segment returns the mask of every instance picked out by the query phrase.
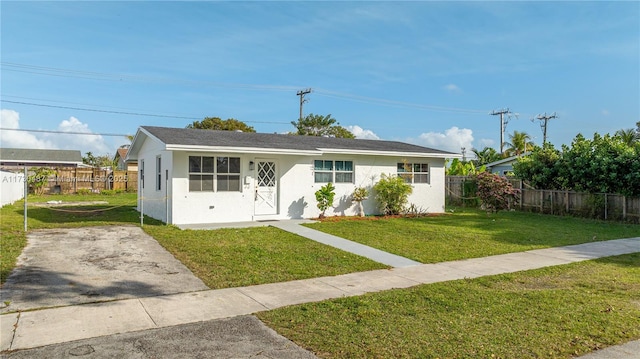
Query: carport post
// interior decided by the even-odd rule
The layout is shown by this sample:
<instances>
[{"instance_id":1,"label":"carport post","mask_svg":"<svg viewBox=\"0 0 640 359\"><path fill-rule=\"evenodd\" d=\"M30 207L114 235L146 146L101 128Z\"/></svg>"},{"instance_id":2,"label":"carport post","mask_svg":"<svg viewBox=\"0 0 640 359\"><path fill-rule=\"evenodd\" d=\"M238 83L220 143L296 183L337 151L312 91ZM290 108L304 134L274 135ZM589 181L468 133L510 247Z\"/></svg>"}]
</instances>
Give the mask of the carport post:
<instances>
[{"instance_id":1,"label":"carport post","mask_svg":"<svg viewBox=\"0 0 640 359\"><path fill-rule=\"evenodd\" d=\"M24 180L23 178L24 184L24 230L26 233L27 229L27 204L28 190L28 186L27 175L28 175L27 171L27 167L25 164L24 169Z\"/></svg>"},{"instance_id":2,"label":"carport post","mask_svg":"<svg viewBox=\"0 0 640 359\"><path fill-rule=\"evenodd\" d=\"M144 213L143 215L144 193L144 181L142 177L140 180L139 190L140 206L140 222L141 228L143 225L143 221ZM138 176L141 177L143 176Z\"/></svg>"}]
</instances>

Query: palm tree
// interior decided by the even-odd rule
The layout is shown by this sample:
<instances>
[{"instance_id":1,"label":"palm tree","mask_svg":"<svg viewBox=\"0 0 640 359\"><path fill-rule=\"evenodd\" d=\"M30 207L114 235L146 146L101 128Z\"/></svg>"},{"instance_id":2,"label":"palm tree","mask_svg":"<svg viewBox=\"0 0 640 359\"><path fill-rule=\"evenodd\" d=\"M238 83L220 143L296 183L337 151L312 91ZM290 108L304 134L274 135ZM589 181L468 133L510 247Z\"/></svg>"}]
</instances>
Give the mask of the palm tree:
<instances>
[{"instance_id":1,"label":"palm tree","mask_svg":"<svg viewBox=\"0 0 640 359\"><path fill-rule=\"evenodd\" d=\"M636 141L640 141L640 134L635 130L637 129L623 129L616 131L614 136L620 138L623 142L629 146L633 146L633 145Z\"/></svg>"},{"instance_id":2,"label":"palm tree","mask_svg":"<svg viewBox=\"0 0 640 359\"><path fill-rule=\"evenodd\" d=\"M474 148L472 150L476 157L476 166L480 166L489 163L497 161L501 159L501 155L497 151L497 150L491 147L484 147L481 151Z\"/></svg>"},{"instance_id":3,"label":"palm tree","mask_svg":"<svg viewBox=\"0 0 640 359\"><path fill-rule=\"evenodd\" d=\"M531 140L531 136L525 132L514 131L514 133L509 135L510 142L505 143L508 147L504 154L508 157L511 156L519 156L529 151L533 150L535 145Z\"/></svg>"}]
</instances>

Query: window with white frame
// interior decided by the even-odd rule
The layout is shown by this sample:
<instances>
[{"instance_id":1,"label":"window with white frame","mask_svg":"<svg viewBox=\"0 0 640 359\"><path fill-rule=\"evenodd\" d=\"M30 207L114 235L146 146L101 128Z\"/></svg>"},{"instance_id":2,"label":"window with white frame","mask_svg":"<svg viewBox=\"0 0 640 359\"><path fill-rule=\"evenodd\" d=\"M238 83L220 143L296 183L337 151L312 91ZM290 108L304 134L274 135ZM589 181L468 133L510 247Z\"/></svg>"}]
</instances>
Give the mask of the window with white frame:
<instances>
[{"instance_id":1,"label":"window with white frame","mask_svg":"<svg viewBox=\"0 0 640 359\"><path fill-rule=\"evenodd\" d=\"M158 156L156 158L156 174L157 172L156 181L156 190L159 191L161 190L162 171L161 168L161 158L162 157Z\"/></svg>"},{"instance_id":2,"label":"window with white frame","mask_svg":"<svg viewBox=\"0 0 640 359\"><path fill-rule=\"evenodd\" d=\"M216 169L216 191L240 191L240 158L236 157L216 157L217 164Z\"/></svg>"},{"instance_id":3,"label":"window with white frame","mask_svg":"<svg viewBox=\"0 0 640 359\"><path fill-rule=\"evenodd\" d=\"M404 178L406 183L429 183L429 165L426 163L397 163L397 170L398 176Z\"/></svg>"},{"instance_id":4,"label":"window with white frame","mask_svg":"<svg viewBox=\"0 0 640 359\"><path fill-rule=\"evenodd\" d=\"M234 157L193 156L189 156L189 191L195 192L200 191L240 191L240 157Z\"/></svg>"},{"instance_id":5,"label":"window with white frame","mask_svg":"<svg viewBox=\"0 0 640 359\"><path fill-rule=\"evenodd\" d=\"M314 160L314 179L315 183L353 183L354 170L353 165L353 161L331 160Z\"/></svg>"}]
</instances>

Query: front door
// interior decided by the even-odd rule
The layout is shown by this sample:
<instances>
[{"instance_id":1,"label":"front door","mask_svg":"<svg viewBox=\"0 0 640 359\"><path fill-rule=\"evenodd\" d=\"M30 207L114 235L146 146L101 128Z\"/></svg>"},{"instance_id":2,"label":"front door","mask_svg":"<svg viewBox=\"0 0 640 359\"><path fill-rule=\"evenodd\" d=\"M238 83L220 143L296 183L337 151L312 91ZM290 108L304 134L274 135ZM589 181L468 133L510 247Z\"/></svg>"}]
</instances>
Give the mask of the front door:
<instances>
[{"instance_id":1,"label":"front door","mask_svg":"<svg viewBox=\"0 0 640 359\"><path fill-rule=\"evenodd\" d=\"M257 180L255 196L255 215L270 215L277 214L277 174L275 161L263 160L257 161L256 176Z\"/></svg>"}]
</instances>

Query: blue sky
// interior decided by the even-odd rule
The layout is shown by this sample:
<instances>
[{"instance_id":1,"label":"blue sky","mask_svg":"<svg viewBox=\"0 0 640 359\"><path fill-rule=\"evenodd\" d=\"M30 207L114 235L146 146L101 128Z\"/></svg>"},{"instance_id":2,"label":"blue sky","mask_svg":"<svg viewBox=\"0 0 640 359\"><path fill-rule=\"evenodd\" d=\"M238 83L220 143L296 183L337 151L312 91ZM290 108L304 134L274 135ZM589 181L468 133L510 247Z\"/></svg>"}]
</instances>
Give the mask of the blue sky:
<instances>
[{"instance_id":1,"label":"blue sky","mask_svg":"<svg viewBox=\"0 0 640 359\"><path fill-rule=\"evenodd\" d=\"M127 139L107 134L134 134L139 125L182 127L206 116L238 119L254 126L258 132L289 132L300 111L296 91L311 88L303 113L330 114L359 137L404 141L460 153L460 148L499 147L500 120L489 112L507 107L519 116L508 121L505 138L515 130L528 132L537 144L543 143L539 121L531 121L537 114L557 112L558 118L549 121L548 138L554 145L569 144L576 134L611 133L640 121L640 2L172 2L59 2L1 1L1 76L2 128L12 128L106 134L92 136L1 130L1 146L76 149L110 155Z\"/></svg>"}]
</instances>

